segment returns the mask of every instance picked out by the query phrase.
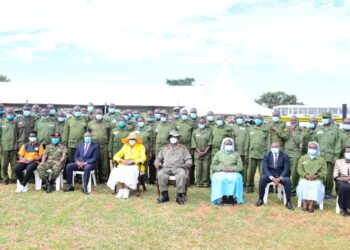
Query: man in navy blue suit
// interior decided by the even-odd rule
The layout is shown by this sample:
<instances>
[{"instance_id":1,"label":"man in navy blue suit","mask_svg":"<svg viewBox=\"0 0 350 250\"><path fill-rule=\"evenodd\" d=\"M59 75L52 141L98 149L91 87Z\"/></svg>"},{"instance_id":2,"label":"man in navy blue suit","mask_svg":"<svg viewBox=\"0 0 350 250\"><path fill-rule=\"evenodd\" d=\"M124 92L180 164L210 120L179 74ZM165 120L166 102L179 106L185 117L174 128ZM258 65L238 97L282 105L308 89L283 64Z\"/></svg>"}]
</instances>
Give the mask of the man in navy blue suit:
<instances>
[{"instance_id":1,"label":"man in navy blue suit","mask_svg":"<svg viewBox=\"0 0 350 250\"><path fill-rule=\"evenodd\" d=\"M263 199L265 192L266 187L268 183L273 182L277 185L282 184L284 187L287 201L286 206L288 209L293 210L291 202L291 182L289 177L290 175L290 170L289 159L288 155L280 150L280 146L278 142L273 142L271 146L271 151L264 156L263 167L263 174L260 179L259 186L259 199L255 205L260 206L264 204Z\"/></svg>"},{"instance_id":2,"label":"man in navy blue suit","mask_svg":"<svg viewBox=\"0 0 350 250\"><path fill-rule=\"evenodd\" d=\"M98 144L95 144L92 140L91 133L87 131L84 135L84 143L79 144L75 153L74 162L67 165L66 172L66 177L68 185L64 192L74 191L74 186L72 185L73 171L84 171L83 180L84 186L82 190L83 194L88 194L87 187L89 180L90 176L90 172L96 168L96 162L98 161L100 153Z\"/></svg>"}]
</instances>

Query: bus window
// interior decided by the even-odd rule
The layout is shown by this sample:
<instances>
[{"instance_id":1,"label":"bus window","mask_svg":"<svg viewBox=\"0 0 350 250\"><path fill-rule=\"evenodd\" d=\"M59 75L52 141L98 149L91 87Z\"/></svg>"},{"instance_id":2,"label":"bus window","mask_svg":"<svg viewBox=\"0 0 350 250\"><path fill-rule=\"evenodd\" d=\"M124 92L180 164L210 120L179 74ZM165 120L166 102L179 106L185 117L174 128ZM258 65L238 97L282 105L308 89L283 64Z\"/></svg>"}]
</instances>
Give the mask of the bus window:
<instances>
[{"instance_id":1,"label":"bus window","mask_svg":"<svg viewBox=\"0 0 350 250\"><path fill-rule=\"evenodd\" d=\"M318 110L318 114L321 115L322 115L323 112L327 112L327 108L319 108Z\"/></svg>"},{"instance_id":2,"label":"bus window","mask_svg":"<svg viewBox=\"0 0 350 250\"><path fill-rule=\"evenodd\" d=\"M299 108L299 114L303 115L307 115L307 108Z\"/></svg>"},{"instance_id":3,"label":"bus window","mask_svg":"<svg viewBox=\"0 0 350 250\"><path fill-rule=\"evenodd\" d=\"M280 110L281 115L284 115L285 116L289 114L289 109L287 108L282 108L280 109L281 111Z\"/></svg>"},{"instance_id":4,"label":"bus window","mask_svg":"<svg viewBox=\"0 0 350 250\"><path fill-rule=\"evenodd\" d=\"M338 110L338 108L329 108L329 112L333 113L331 114L334 115L339 115Z\"/></svg>"},{"instance_id":5,"label":"bus window","mask_svg":"<svg viewBox=\"0 0 350 250\"><path fill-rule=\"evenodd\" d=\"M317 108L309 108L308 115L317 115Z\"/></svg>"}]
</instances>

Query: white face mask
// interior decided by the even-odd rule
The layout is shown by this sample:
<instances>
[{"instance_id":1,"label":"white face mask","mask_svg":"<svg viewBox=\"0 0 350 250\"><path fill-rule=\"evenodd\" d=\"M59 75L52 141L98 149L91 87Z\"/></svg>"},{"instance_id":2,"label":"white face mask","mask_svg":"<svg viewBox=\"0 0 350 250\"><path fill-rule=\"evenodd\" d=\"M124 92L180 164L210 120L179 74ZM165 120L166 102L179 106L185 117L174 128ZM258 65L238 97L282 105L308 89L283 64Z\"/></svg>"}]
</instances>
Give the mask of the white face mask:
<instances>
[{"instance_id":1,"label":"white face mask","mask_svg":"<svg viewBox=\"0 0 350 250\"><path fill-rule=\"evenodd\" d=\"M350 160L350 152L346 152L348 153L344 153L344 156L346 160Z\"/></svg>"},{"instance_id":2,"label":"white face mask","mask_svg":"<svg viewBox=\"0 0 350 250\"><path fill-rule=\"evenodd\" d=\"M225 151L229 152L233 151L233 145L225 145L224 147Z\"/></svg>"},{"instance_id":3,"label":"white face mask","mask_svg":"<svg viewBox=\"0 0 350 250\"><path fill-rule=\"evenodd\" d=\"M135 145L136 141L137 140L131 139L129 141L130 146L131 145Z\"/></svg>"},{"instance_id":4,"label":"white face mask","mask_svg":"<svg viewBox=\"0 0 350 250\"><path fill-rule=\"evenodd\" d=\"M178 140L176 137L172 137L171 136L170 141L172 144L176 144Z\"/></svg>"},{"instance_id":5,"label":"white face mask","mask_svg":"<svg viewBox=\"0 0 350 250\"><path fill-rule=\"evenodd\" d=\"M271 152L274 154L279 154L279 148L271 148Z\"/></svg>"}]
</instances>

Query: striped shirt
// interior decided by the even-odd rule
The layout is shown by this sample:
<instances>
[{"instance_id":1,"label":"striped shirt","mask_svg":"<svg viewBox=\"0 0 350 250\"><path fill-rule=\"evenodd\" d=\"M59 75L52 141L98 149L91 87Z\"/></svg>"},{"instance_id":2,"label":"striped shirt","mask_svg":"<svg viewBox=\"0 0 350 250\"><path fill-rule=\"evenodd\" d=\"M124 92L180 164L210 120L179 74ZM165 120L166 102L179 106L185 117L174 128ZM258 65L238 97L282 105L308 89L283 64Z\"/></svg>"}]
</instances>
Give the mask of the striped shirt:
<instances>
[{"instance_id":1,"label":"striped shirt","mask_svg":"<svg viewBox=\"0 0 350 250\"><path fill-rule=\"evenodd\" d=\"M333 178L335 179L337 177L346 177L350 176L350 162L347 163L344 158L339 160L336 160L336 162L334 168Z\"/></svg>"}]
</instances>

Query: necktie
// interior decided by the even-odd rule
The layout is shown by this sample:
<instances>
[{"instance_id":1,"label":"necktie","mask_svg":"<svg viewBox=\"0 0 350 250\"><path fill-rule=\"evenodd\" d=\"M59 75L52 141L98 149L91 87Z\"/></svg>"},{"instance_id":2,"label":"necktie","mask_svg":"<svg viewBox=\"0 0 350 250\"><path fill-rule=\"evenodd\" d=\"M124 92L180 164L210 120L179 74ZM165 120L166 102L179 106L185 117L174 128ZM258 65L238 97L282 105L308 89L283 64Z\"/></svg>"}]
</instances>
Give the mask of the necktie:
<instances>
[{"instance_id":1,"label":"necktie","mask_svg":"<svg viewBox=\"0 0 350 250\"><path fill-rule=\"evenodd\" d=\"M277 164L278 156L277 154L274 154L274 168L277 168Z\"/></svg>"},{"instance_id":2,"label":"necktie","mask_svg":"<svg viewBox=\"0 0 350 250\"><path fill-rule=\"evenodd\" d=\"M84 157L86 155L88 148L89 145L87 144L85 144L84 153Z\"/></svg>"}]
</instances>

